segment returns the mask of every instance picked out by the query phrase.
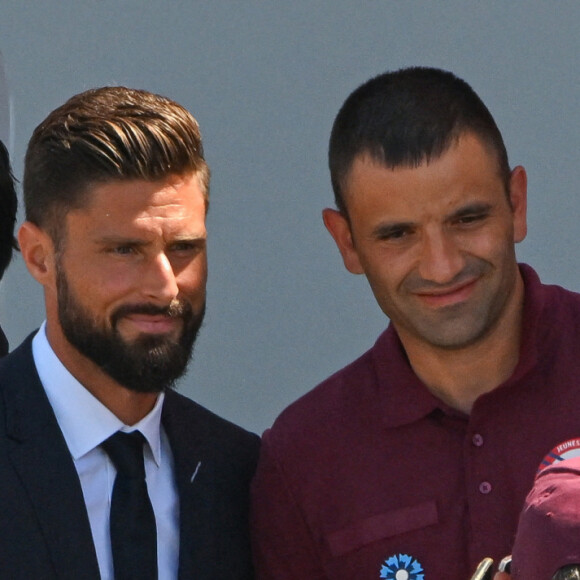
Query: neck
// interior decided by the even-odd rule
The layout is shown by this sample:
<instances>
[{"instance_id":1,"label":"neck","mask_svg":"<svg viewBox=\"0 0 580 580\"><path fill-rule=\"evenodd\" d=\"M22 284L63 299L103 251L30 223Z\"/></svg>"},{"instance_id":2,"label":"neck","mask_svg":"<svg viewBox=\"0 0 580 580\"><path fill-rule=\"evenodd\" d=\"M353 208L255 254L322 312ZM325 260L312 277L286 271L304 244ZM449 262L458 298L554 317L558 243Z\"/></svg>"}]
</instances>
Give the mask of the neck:
<instances>
[{"instance_id":1,"label":"neck","mask_svg":"<svg viewBox=\"0 0 580 580\"><path fill-rule=\"evenodd\" d=\"M499 322L480 340L465 347L454 349L445 349L422 342L404 332L398 332L414 372L434 395L453 408L469 414L475 402L480 396L493 390L511 376L518 362L521 338L521 329L523 302L523 281L519 275L516 286Z\"/></svg>"},{"instance_id":2,"label":"neck","mask_svg":"<svg viewBox=\"0 0 580 580\"><path fill-rule=\"evenodd\" d=\"M92 361L83 355L67 341L62 332L59 325L51 324L49 319L47 325L47 337L52 349L63 364L76 380L125 424L130 426L135 424L148 414L153 408L157 400L158 393L141 393L128 389L114 380Z\"/></svg>"}]
</instances>

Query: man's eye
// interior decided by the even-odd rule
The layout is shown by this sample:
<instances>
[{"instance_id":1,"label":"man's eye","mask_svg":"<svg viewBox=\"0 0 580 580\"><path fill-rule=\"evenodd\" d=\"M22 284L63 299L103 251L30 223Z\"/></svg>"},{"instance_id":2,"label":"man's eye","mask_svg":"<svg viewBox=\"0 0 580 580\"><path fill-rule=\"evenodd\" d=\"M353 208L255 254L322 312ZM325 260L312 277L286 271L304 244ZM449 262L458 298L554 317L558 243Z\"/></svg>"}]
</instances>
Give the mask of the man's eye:
<instances>
[{"instance_id":1,"label":"man's eye","mask_svg":"<svg viewBox=\"0 0 580 580\"><path fill-rule=\"evenodd\" d=\"M180 242L173 245L172 248L175 251L188 251L193 250L194 246L192 243L188 242Z\"/></svg>"},{"instance_id":2,"label":"man's eye","mask_svg":"<svg viewBox=\"0 0 580 580\"><path fill-rule=\"evenodd\" d=\"M468 215L462 216L458 218L457 223L462 224L468 224L480 221L486 218L488 214L470 214Z\"/></svg>"},{"instance_id":3,"label":"man's eye","mask_svg":"<svg viewBox=\"0 0 580 580\"><path fill-rule=\"evenodd\" d=\"M128 255L132 254L136 250L131 246L117 246L111 249L111 253L119 255Z\"/></svg>"},{"instance_id":4,"label":"man's eye","mask_svg":"<svg viewBox=\"0 0 580 580\"><path fill-rule=\"evenodd\" d=\"M201 252L205 249L205 239L196 239L194 240L189 240L177 241L171 245L170 250L175 254L183 256L188 257L196 255Z\"/></svg>"},{"instance_id":5,"label":"man's eye","mask_svg":"<svg viewBox=\"0 0 580 580\"><path fill-rule=\"evenodd\" d=\"M178 242L171 245L171 251L178 254L189 254L193 253L198 250L198 246L194 243L190 242Z\"/></svg>"},{"instance_id":6,"label":"man's eye","mask_svg":"<svg viewBox=\"0 0 580 580\"><path fill-rule=\"evenodd\" d=\"M409 236L413 232L408 228L393 228L383 231L379 236L381 240L388 241L395 241L403 239Z\"/></svg>"}]
</instances>

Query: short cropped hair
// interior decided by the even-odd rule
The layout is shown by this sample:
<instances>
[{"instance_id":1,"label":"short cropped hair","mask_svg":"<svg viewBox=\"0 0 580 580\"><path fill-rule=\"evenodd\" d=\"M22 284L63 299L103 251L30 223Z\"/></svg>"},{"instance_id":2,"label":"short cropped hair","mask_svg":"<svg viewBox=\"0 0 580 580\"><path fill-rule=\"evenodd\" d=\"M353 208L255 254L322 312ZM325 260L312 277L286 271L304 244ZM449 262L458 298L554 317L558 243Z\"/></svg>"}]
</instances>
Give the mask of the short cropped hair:
<instances>
[{"instance_id":1,"label":"short cropped hair","mask_svg":"<svg viewBox=\"0 0 580 580\"><path fill-rule=\"evenodd\" d=\"M366 154L375 162L391 169L402 167L415 167L438 158L464 134L470 132L476 135L497 157L500 176L509 195L510 170L506 149L500 132L490 112L470 86L450 72L428 67L412 67L382 74L364 83L349 96L341 108L334 122L329 143L329 167L337 208L346 215L344 189L355 158Z\"/></svg>"},{"instance_id":2,"label":"short cropped hair","mask_svg":"<svg viewBox=\"0 0 580 580\"><path fill-rule=\"evenodd\" d=\"M185 108L168 98L145 91L118 86L92 89L74 96L50 114L34 131L26 152L23 185L26 219L45 229L58 247L63 235L62 224L69 210L84 208L88 202L87 195L92 186L118 180L158 180L168 176L194 173L198 176L208 205L210 172L204 157L202 141L198 123Z\"/></svg>"},{"instance_id":3,"label":"short cropped hair","mask_svg":"<svg viewBox=\"0 0 580 580\"><path fill-rule=\"evenodd\" d=\"M18 204L14 178L11 169L8 151L0 140L0 277L1 279L12 258L13 250L17 248L17 244L14 235Z\"/></svg>"}]
</instances>

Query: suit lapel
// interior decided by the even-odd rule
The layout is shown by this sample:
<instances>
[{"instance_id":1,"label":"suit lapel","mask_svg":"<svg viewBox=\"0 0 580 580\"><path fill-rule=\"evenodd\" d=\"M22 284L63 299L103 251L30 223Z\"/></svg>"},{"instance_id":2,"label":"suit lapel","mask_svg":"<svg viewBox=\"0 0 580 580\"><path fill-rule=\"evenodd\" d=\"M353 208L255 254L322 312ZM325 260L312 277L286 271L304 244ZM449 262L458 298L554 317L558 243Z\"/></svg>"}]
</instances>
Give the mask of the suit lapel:
<instances>
[{"instance_id":1,"label":"suit lapel","mask_svg":"<svg viewBox=\"0 0 580 580\"><path fill-rule=\"evenodd\" d=\"M98 565L86 509L78 476L64 439L36 371L31 352L31 337L4 361L1 374L6 408L6 429L9 439L10 459L34 507L43 536L51 556L57 577L85 579L99 578Z\"/></svg>"},{"instance_id":2,"label":"suit lapel","mask_svg":"<svg viewBox=\"0 0 580 580\"><path fill-rule=\"evenodd\" d=\"M214 479L210 473L211 467L211 451L207 448L208 438L204 436L203 421L191 406L185 411L181 397L173 392L167 392L163 412L163 425L169 438L174 460L176 480L179 494L180 508L180 528L179 579L184 580L194 578L198 580L213 578L211 563L215 561L216 549L214 540L216 523L213 517L215 497L215 486L211 484Z\"/></svg>"},{"instance_id":3,"label":"suit lapel","mask_svg":"<svg viewBox=\"0 0 580 580\"><path fill-rule=\"evenodd\" d=\"M259 438L221 419L194 402L170 390L165 397L162 419L173 452L176 480L180 498L180 547L179 580L216 580L248 580L253 577L250 553L248 529L248 514L249 482L254 472L258 454Z\"/></svg>"}]
</instances>

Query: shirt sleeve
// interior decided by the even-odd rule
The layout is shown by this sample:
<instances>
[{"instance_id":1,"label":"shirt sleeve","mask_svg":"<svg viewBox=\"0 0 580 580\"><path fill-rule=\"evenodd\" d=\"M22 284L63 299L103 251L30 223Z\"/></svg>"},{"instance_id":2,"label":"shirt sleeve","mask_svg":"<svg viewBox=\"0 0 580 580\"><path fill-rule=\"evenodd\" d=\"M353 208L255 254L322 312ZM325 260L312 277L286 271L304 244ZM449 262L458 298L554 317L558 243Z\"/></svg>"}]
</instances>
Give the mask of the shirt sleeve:
<instances>
[{"instance_id":1,"label":"shirt sleeve","mask_svg":"<svg viewBox=\"0 0 580 580\"><path fill-rule=\"evenodd\" d=\"M264 434L258 468L252 486L251 528L253 551L257 580L328 580L317 555L316 546L301 509L286 482L282 468L276 457L268 431Z\"/></svg>"}]
</instances>

